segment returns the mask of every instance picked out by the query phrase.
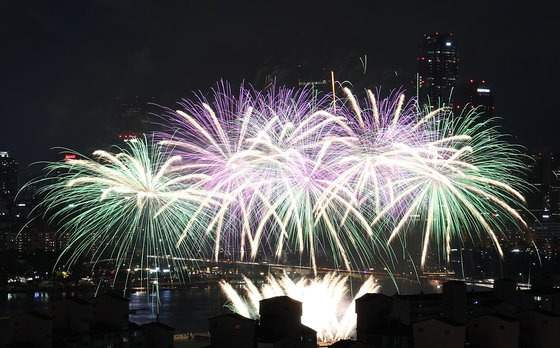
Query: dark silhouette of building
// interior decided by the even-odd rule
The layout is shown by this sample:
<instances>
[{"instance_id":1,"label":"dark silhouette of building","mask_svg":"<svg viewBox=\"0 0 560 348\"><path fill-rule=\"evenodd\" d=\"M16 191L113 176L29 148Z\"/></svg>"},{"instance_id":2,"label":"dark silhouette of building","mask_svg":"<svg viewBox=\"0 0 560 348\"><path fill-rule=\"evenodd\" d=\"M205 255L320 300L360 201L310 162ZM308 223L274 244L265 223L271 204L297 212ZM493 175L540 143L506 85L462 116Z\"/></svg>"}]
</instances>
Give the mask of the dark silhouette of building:
<instances>
[{"instance_id":1,"label":"dark silhouette of building","mask_svg":"<svg viewBox=\"0 0 560 348\"><path fill-rule=\"evenodd\" d=\"M149 133L154 130L154 125L150 119L150 115L147 108L148 107L148 103L152 101L143 99L138 96L134 96L136 97L125 100L118 97L116 99L118 106L118 114L117 137L118 141L129 141L135 139L143 134Z\"/></svg>"},{"instance_id":2,"label":"dark silhouette of building","mask_svg":"<svg viewBox=\"0 0 560 348\"><path fill-rule=\"evenodd\" d=\"M517 283L511 279L496 279L493 291L467 291L466 284L460 281L449 281L443 284L443 294L421 294L388 296L380 294L367 294L356 300L357 328L357 340L372 347L463 347L467 342L473 347L515 347L518 341L520 347L547 346L545 340L537 336L536 331L552 339L560 334L560 289L554 288L552 278L541 274L534 275L533 285L530 290L520 290Z\"/></svg>"},{"instance_id":3,"label":"dark silhouette of building","mask_svg":"<svg viewBox=\"0 0 560 348\"><path fill-rule=\"evenodd\" d=\"M456 44L452 34L436 33L430 34L425 34L420 43L418 62L417 90L420 106L429 105L434 108L445 105L452 108L456 105L458 81L458 69L459 63L458 52Z\"/></svg>"},{"instance_id":4,"label":"dark silhouette of building","mask_svg":"<svg viewBox=\"0 0 560 348\"><path fill-rule=\"evenodd\" d=\"M14 201L18 188L18 162L5 151L0 151L0 217L9 215L13 207Z\"/></svg>"},{"instance_id":5,"label":"dark silhouette of building","mask_svg":"<svg viewBox=\"0 0 560 348\"><path fill-rule=\"evenodd\" d=\"M309 88L313 94L317 94L319 93L324 94L328 93L332 91L332 84L333 82L330 68L329 70L325 65L310 64L298 64L298 77L297 86L301 88L302 87Z\"/></svg>"},{"instance_id":6,"label":"dark silhouette of building","mask_svg":"<svg viewBox=\"0 0 560 348\"><path fill-rule=\"evenodd\" d=\"M466 329L465 325L446 318L438 317L417 321L413 325L414 348L463 348L465 344Z\"/></svg>"},{"instance_id":7,"label":"dark silhouette of building","mask_svg":"<svg viewBox=\"0 0 560 348\"><path fill-rule=\"evenodd\" d=\"M526 177L527 182L532 186L532 190L527 193L525 197L527 202L527 206L531 213L538 218L542 216L544 208L544 198L548 190L547 180L548 172L545 168L549 159L549 155L545 153L532 153L528 155L526 163L527 168Z\"/></svg>"},{"instance_id":8,"label":"dark silhouette of building","mask_svg":"<svg viewBox=\"0 0 560 348\"><path fill-rule=\"evenodd\" d=\"M129 325L128 317L129 313L129 300L121 296L110 293L108 293L98 296L92 299L93 309L93 324L101 329L107 328L115 331L122 330L127 330Z\"/></svg>"},{"instance_id":9,"label":"dark silhouette of building","mask_svg":"<svg viewBox=\"0 0 560 348\"><path fill-rule=\"evenodd\" d=\"M317 341L316 332L301 323L302 309L302 303L287 296L279 296L260 301L259 305L260 323L261 334L264 339L268 339L276 337L286 339L293 342L293 347L315 347Z\"/></svg>"},{"instance_id":10,"label":"dark silhouette of building","mask_svg":"<svg viewBox=\"0 0 560 348\"><path fill-rule=\"evenodd\" d=\"M400 347L404 348L409 347L412 343L412 329L410 325L406 325L392 317L393 306L393 298L379 293L372 293L362 296L356 300L356 305L357 323L356 328L358 341L376 347Z\"/></svg>"},{"instance_id":11,"label":"dark silhouette of building","mask_svg":"<svg viewBox=\"0 0 560 348\"><path fill-rule=\"evenodd\" d=\"M246 318L237 314L225 314L209 319L210 347L230 347L234 348L257 347L283 347L306 348L316 348L317 342L316 332L301 323L302 303L285 296L280 296L260 301L259 309L260 320L258 321Z\"/></svg>"},{"instance_id":12,"label":"dark silhouette of building","mask_svg":"<svg viewBox=\"0 0 560 348\"><path fill-rule=\"evenodd\" d=\"M218 316L209 319L209 330L211 342L211 347L223 347L227 346L232 348L251 347L255 346L255 342L257 321L246 318L238 314L233 313L229 313Z\"/></svg>"},{"instance_id":13,"label":"dark silhouette of building","mask_svg":"<svg viewBox=\"0 0 560 348\"><path fill-rule=\"evenodd\" d=\"M515 316L520 322L520 339L519 343L520 347L549 348L557 347L560 341L560 315L547 311L539 309L532 309L516 313Z\"/></svg>"},{"instance_id":14,"label":"dark silhouette of building","mask_svg":"<svg viewBox=\"0 0 560 348\"><path fill-rule=\"evenodd\" d=\"M546 207L550 210L551 216L554 220L560 220L560 154L550 154L550 162L549 173L548 190L546 198Z\"/></svg>"},{"instance_id":15,"label":"dark silhouette of building","mask_svg":"<svg viewBox=\"0 0 560 348\"><path fill-rule=\"evenodd\" d=\"M527 207L532 215L526 217L535 233L535 240L545 240L560 237L560 156L554 153L540 152L538 153L530 153L526 160L527 171L526 174L526 179L532 187L526 194Z\"/></svg>"},{"instance_id":16,"label":"dark silhouette of building","mask_svg":"<svg viewBox=\"0 0 560 348\"><path fill-rule=\"evenodd\" d=\"M443 284L443 301L442 305L443 309L443 316L456 322L464 324L466 322L467 310L467 287L465 283L461 281L448 281Z\"/></svg>"},{"instance_id":17,"label":"dark silhouette of building","mask_svg":"<svg viewBox=\"0 0 560 348\"><path fill-rule=\"evenodd\" d=\"M468 334L470 343L475 347L502 348L516 348L519 344L519 334L520 324L518 320L509 316L497 313L492 313L471 318L468 322Z\"/></svg>"},{"instance_id":18,"label":"dark silhouette of building","mask_svg":"<svg viewBox=\"0 0 560 348\"><path fill-rule=\"evenodd\" d=\"M111 294L105 294L88 301L74 297L67 297L52 303L49 308L49 315L34 312L17 315L10 319L10 325L11 341L7 347L43 347L78 348L117 347L121 348L144 347L148 348L157 347L173 347L173 337L174 329L159 322L145 324L141 326L129 321L129 307L128 300L117 295Z\"/></svg>"},{"instance_id":19,"label":"dark silhouette of building","mask_svg":"<svg viewBox=\"0 0 560 348\"><path fill-rule=\"evenodd\" d=\"M331 348L368 348L372 347L361 342L347 339L343 340L340 340L329 346Z\"/></svg>"},{"instance_id":20,"label":"dark silhouette of building","mask_svg":"<svg viewBox=\"0 0 560 348\"><path fill-rule=\"evenodd\" d=\"M418 294L408 295L395 295L393 298L393 305L392 316L401 322L406 325L411 325L413 322L430 318L439 317L443 315L443 311L442 302L443 298L441 294L427 294L422 292Z\"/></svg>"},{"instance_id":21,"label":"dark silhouette of building","mask_svg":"<svg viewBox=\"0 0 560 348\"><path fill-rule=\"evenodd\" d=\"M53 326L53 321L51 317L45 314L37 312L27 312L11 317L10 320L10 338L11 344L7 347L37 347L46 348L53 347L53 340L52 336Z\"/></svg>"},{"instance_id":22,"label":"dark silhouette of building","mask_svg":"<svg viewBox=\"0 0 560 348\"><path fill-rule=\"evenodd\" d=\"M494 112L493 95L492 90L490 86L486 80L478 80L470 79L467 84L465 90L465 101L468 108L472 109L476 109L476 112L480 113L481 117L486 120L492 117Z\"/></svg>"},{"instance_id":23,"label":"dark silhouette of building","mask_svg":"<svg viewBox=\"0 0 560 348\"><path fill-rule=\"evenodd\" d=\"M141 326L143 341L143 348L171 348L174 347L173 336L175 329L171 327L160 322L151 322L153 323L148 323Z\"/></svg>"}]
</instances>

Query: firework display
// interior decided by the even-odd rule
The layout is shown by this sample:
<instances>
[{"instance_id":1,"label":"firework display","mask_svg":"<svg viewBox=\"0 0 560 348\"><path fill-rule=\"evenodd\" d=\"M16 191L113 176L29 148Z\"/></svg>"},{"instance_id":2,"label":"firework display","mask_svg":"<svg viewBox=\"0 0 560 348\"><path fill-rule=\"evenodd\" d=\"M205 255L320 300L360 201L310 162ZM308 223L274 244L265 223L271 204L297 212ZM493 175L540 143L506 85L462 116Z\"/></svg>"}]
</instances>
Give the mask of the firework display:
<instances>
[{"instance_id":1,"label":"firework display","mask_svg":"<svg viewBox=\"0 0 560 348\"><path fill-rule=\"evenodd\" d=\"M444 107L423 112L414 99L407 100L403 94L396 92L383 99L368 89L362 103L347 88L343 90L346 98L315 98L309 90L271 89L261 92L241 88L239 96L234 96L227 85L222 85L214 91L212 102L202 97L197 102L182 101L182 110L168 110L169 130L162 142L174 145L190 164L193 173L203 173L214 178L205 188L210 192L222 192L233 198L210 214L214 219L204 232L213 236L215 255L228 248L239 250L242 259L248 246L251 259L261 250L269 247L279 258L286 248L309 256L310 263L315 269L317 250L328 250L335 262L348 269L354 264L363 265L375 254L383 254L385 259L391 255L390 245L396 238L406 243L405 233L411 231L422 236L421 266L425 263L431 239L448 257L453 236L468 235L474 238L485 233L490 236L500 254L499 232L506 226L525 225L519 211L523 210L524 199L520 192L527 186L518 174L524 169L517 147L508 144L488 120L482 121L474 110L456 116ZM190 216L186 233L199 217ZM208 212L205 206L200 206L199 213Z\"/></svg>"},{"instance_id":2,"label":"firework display","mask_svg":"<svg viewBox=\"0 0 560 348\"><path fill-rule=\"evenodd\" d=\"M188 249L200 248L201 238L188 238L194 244L174 247L181 233L175 227L181 223L183 214L194 212L203 201L210 205L218 204L219 194L212 200L203 188L204 183L209 179L206 175L181 171L181 158L177 156L167 156L166 151L161 145L150 143L146 138L138 138L128 144L128 148L123 149L117 148L118 153L95 151L92 159L76 154L70 159L49 164L46 169L52 174L43 179L47 183L38 193L43 196L42 207L51 214L50 219L59 221L62 229L70 234L69 242L58 260L67 255L65 266L70 268L81 254L90 254L93 265L103 257L114 260L117 272L123 267L128 270L138 267L142 272L147 267L159 269L161 257L166 260L165 267L189 255ZM148 263L148 256L159 256Z\"/></svg>"},{"instance_id":3,"label":"firework display","mask_svg":"<svg viewBox=\"0 0 560 348\"><path fill-rule=\"evenodd\" d=\"M318 341L334 341L352 338L355 333L356 327L355 300L367 293L375 293L379 291L379 286L372 277L367 278L355 295L351 298L348 286L348 276L343 276L333 272L327 274L322 277L310 278L303 277L294 282L287 274L277 277L269 275L260 289L249 279L244 277L245 294L241 294L229 283L222 280L219 284L232 306L232 310L248 318L258 319L259 301L278 296L287 296L298 301L302 302L302 313L301 322L317 332Z\"/></svg>"},{"instance_id":4,"label":"firework display","mask_svg":"<svg viewBox=\"0 0 560 348\"><path fill-rule=\"evenodd\" d=\"M102 245L93 253L96 260L109 247L112 259L125 260L140 249L144 255L186 256L195 250L210 249L217 260L222 253L241 260L254 259L262 253L279 259L288 253L297 254L316 271L318 254L326 255L338 266L349 269L367 266L375 255L388 262L393 255L391 248L398 241L405 247L411 233L421 238L421 265L425 264L430 246L434 244L448 259L451 242L457 236L489 236L501 256L500 235L506 226L525 226L522 216L524 201L521 193L527 185L517 174L523 170L521 154L516 147L507 143L489 121L481 121L474 110L455 116L446 108L422 110L413 98L408 100L398 91L384 98L368 89L362 101L344 88L344 98L319 97L309 89L295 90L271 87L263 91L241 88L236 95L226 83L221 83L209 97L181 101L179 110L167 109L164 116L166 131L156 134L155 140L138 140L116 154L96 150L93 159L84 158L49 164L49 171L55 179L44 187L44 205L72 236L68 248L73 251L69 262L95 245Z\"/></svg>"}]
</instances>

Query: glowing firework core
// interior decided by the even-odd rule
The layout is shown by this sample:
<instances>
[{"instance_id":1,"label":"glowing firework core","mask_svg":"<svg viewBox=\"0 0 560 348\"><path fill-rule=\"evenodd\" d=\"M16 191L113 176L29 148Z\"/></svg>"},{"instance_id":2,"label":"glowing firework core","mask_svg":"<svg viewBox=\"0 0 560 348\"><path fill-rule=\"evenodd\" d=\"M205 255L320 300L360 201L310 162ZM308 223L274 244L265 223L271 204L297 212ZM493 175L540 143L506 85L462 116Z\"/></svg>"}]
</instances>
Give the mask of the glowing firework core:
<instances>
[{"instance_id":1,"label":"glowing firework core","mask_svg":"<svg viewBox=\"0 0 560 348\"><path fill-rule=\"evenodd\" d=\"M388 267L395 259L391 247L396 243L408 244L407 233L419 236L415 241L421 248L421 267L425 264L430 246L435 243L448 260L453 239L463 240L465 232L474 237L488 234L501 256L500 233L508 228L525 227L523 190L528 186L519 175L525 168L518 149L504 141L490 121L480 121L474 109L455 117L445 108L424 112L413 98L409 100L397 92L384 99L367 89L364 100L355 97L349 89L343 88L346 98L318 97L307 89L295 90L272 87L262 92L242 88L236 96L225 82L215 90L210 101L201 95L196 101L182 100L179 110L167 109L166 118L168 129L153 140L141 139L116 153L96 151L93 159L83 158L51 163L47 169L56 179L41 190L45 197L43 207L54 212L64 229L72 232L70 265L82 253L95 249L92 261L98 260L106 249L120 266L130 262L140 248L147 254L169 257L211 252L216 260L221 253L230 252L242 259L255 259L260 252L266 257L279 259L288 251L305 255L316 272L319 250L338 266L350 269L370 266L375 256Z\"/></svg>"},{"instance_id":2,"label":"glowing firework core","mask_svg":"<svg viewBox=\"0 0 560 348\"><path fill-rule=\"evenodd\" d=\"M259 301L278 296L288 296L302 303L303 312L301 320L303 324L315 330L319 341L334 341L354 337L356 326L355 300L365 294L378 292L379 286L372 277L368 278L352 298L348 287L349 281L349 276L343 276L333 272L320 277L310 278L303 277L297 281L293 281L286 273L280 277L269 275L260 290L252 281L244 277L246 292L244 296L239 294L229 283L223 281L219 283L222 290L230 302L233 310L243 316L254 319L258 318Z\"/></svg>"}]
</instances>

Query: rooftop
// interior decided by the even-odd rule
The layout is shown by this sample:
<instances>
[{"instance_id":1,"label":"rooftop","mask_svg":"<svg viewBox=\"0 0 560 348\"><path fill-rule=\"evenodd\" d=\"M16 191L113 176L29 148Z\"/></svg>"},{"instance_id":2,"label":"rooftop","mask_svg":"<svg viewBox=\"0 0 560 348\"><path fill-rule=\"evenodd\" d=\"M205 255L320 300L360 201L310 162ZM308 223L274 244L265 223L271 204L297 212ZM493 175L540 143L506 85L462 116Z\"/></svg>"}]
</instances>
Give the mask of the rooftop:
<instances>
[{"instance_id":1,"label":"rooftop","mask_svg":"<svg viewBox=\"0 0 560 348\"><path fill-rule=\"evenodd\" d=\"M260 303L264 303L283 302L290 302L292 303L301 304L301 302L291 298L292 297L287 296L283 295L285 296L279 296L273 297L266 299L261 300Z\"/></svg>"},{"instance_id":2,"label":"rooftop","mask_svg":"<svg viewBox=\"0 0 560 348\"><path fill-rule=\"evenodd\" d=\"M538 309L530 309L522 311L515 313L515 315L531 312L540 313L538 314L544 315L549 317L554 318L560 317L560 315L557 314L546 310L540 309L536 308Z\"/></svg>"},{"instance_id":3,"label":"rooftop","mask_svg":"<svg viewBox=\"0 0 560 348\"><path fill-rule=\"evenodd\" d=\"M84 305L91 305L91 303L90 302L77 297L72 296L66 297L65 297L53 303L55 303L63 301L69 301L77 304Z\"/></svg>"},{"instance_id":4,"label":"rooftop","mask_svg":"<svg viewBox=\"0 0 560 348\"><path fill-rule=\"evenodd\" d=\"M444 317L437 317L433 318L430 318L421 320L414 323L415 324L430 321L438 321L451 326L458 327L464 327L465 325L461 323L455 321Z\"/></svg>"},{"instance_id":5,"label":"rooftop","mask_svg":"<svg viewBox=\"0 0 560 348\"><path fill-rule=\"evenodd\" d=\"M422 292L418 294L403 295L399 294L393 296L397 299L412 300L424 300L422 301L429 300L440 300L443 298L443 294L439 293L434 293L426 294Z\"/></svg>"},{"instance_id":6,"label":"rooftop","mask_svg":"<svg viewBox=\"0 0 560 348\"><path fill-rule=\"evenodd\" d=\"M22 313L16 315L11 318L13 318L21 316L28 315L35 317L42 320L52 320L52 317L46 314L40 312L34 311L30 311Z\"/></svg>"},{"instance_id":7,"label":"rooftop","mask_svg":"<svg viewBox=\"0 0 560 348\"><path fill-rule=\"evenodd\" d=\"M120 301L128 303L129 301L128 299L121 296L113 293L107 292L100 296L93 298L96 299L106 297Z\"/></svg>"},{"instance_id":8,"label":"rooftop","mask_svg":"<svg viewBox=\"0 0 560 348\"><path fill-rule=\"evenodd\" d=\"M383 298L390 299L390 297L381 293L367 293L365 294L357 299L356 298L356 302L367 301L378 298Z\"/></svg>"},{"instance_id":9,"label":"rooftop","mask_svg":"<svg viewBox=\"0 0 560 348\"><path fill-rule=\"evenodd\" d=\"M150 322L152 323L147 323L142 325L142 328L147 327L156 327L170 331L175 331L175 328L172 327L167 325L160 322Z\"/></svg>"},{"instance_id":10,"label":"rooftop","mask_svg":"<svg viewBox=\"0 0 560 348\"><path fill-rule=\"evenodd\" d=\"M228 317L236 319L242 321L251 322L255 322L257 321L249 318L247 318L237 313L225 313L227 314L223 314L209 318L209 320L216 319L224 317Z\"/></svg>"},{"instance_id":11,"label":"rooftop","mask_svg":"<svg viewBox=\"0 0 560 348\"><path fill-rule=\"evenodd\" d=\"M503 314L497 313L492 313L490 314L484 314L477 316L473 317L472 319L484 317L489 316L497 318L503 321L512 322L518 322L518 320L514 318Z\"/></svg>"}]
</instances>

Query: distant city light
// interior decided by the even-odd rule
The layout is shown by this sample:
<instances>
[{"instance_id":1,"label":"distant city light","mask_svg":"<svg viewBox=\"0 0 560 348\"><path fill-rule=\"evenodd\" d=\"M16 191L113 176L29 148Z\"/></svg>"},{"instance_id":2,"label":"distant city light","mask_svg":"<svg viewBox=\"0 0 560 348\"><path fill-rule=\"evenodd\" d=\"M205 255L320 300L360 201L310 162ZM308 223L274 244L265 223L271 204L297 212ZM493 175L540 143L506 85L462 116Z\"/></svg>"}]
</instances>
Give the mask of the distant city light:
<instances>
[{"instance_id":1,"label":"distant city light","mask_svg":"<svg viewBox=\"0 0 560 348\"><path fill-rule=\"evenodd\" d=\"M447 42L444 44L448 47L452 45L452 43L451 42Z\"/></svg>"},{"instance_id":2,"label":"distant city light","mask_svg":"<svg viewBox=\"0 0 560 348\"><path fill-rule=\"evenodd\" d=\"M490 93L490 89L484 88L477 88L477 92L480 93Z\"/></svg>"}]
</instances>

